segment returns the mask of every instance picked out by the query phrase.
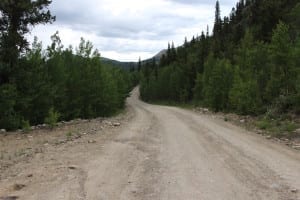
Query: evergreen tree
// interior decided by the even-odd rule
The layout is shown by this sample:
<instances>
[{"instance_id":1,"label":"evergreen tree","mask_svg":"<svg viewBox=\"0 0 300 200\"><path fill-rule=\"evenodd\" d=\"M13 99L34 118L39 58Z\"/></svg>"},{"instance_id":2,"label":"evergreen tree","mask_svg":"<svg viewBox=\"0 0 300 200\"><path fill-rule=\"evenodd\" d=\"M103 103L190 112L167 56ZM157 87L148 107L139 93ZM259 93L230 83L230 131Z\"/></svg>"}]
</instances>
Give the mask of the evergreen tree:
<instances>
[{"instance_id":1,"label":"evergreen tree","mask_svg":"<svg viewBox=\"0 0 300 200\"><path fill-rule=\"evenodd\" d=\"M139 57L137 69L138 69L138 72L140 72L142 67L141 58Z\"/></svg>"},{"instance_id":2,"label":"evergreen tree","mask_svg":"<svg viewBox=\"0 0 300 200\"><path fill-rule=\"evenodd\" d=\"M51 2L50 0L38 0L34 1L28 0L21 1L17 0L12 0L8 1L4 1L0 3L0 16L1 14L0 23L1 36L0 51L0 57L1 61L8 64L10 69L7 71L13 71L16 66L15 65L21 52L28 48L28 43L25 36L30 30L30 26L34 26L38 24L42 24L49 23L53 22L55 19L47 9ZM6 82L12 78L8 77L3 77L6 75L1 73L1 78L2 82Z\"/></svg>"},{"instance_id":3,"label":"evergreen tree","mask_svg":"<svg viewBox=\"0 0 300 200\"><path fill-rule=\"evenodd\" d=\"M213 31L213 35L215 36L219 36L219 35L221 32L222 25L221 16L220 5L218 0L216 1L215 12L215 18Z\"/></svg>"}]
</instances>

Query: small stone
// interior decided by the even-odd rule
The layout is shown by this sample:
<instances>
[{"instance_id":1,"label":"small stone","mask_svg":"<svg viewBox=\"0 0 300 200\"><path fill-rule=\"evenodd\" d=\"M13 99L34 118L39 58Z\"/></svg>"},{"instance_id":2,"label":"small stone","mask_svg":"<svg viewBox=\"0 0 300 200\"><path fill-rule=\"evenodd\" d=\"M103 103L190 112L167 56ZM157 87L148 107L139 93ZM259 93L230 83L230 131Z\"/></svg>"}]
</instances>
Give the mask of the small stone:
<instances>
[{"instance_id":1,"label":"small stone","mask_svg":"<svg viewBox=\"0 0 300 200\"><path fill-rule=\"evenodd\" d=\"M74 170L78 168L77 166L73 165L72 165L68 167L69 169Z\"/></svg>"},{"instance_id":2,"label":"small stone","mask_svg":"<svg viewBox=\"0 0 300 200\"><path fill-rule=\"evenodd\" d=\"M240 123L245 123L245 119L241 119L243 120L240 120Z\"/></svg>"},{"instance_id":3,"label":"small stone","mask_svg":"<svg viewBox=\"0 0 300 200\"><path fill-rule=\"evenodd\" d=\"M22 184L14 184L13 189L17 191L18 191L24 188L26 185Z\"/></svg>"},{"instance_id":4,"label":"small stone","mask_svg":"<svg viewBox=\"0 0 300 200\"><path fill-rule=\"evenodd\" d=\"M294 149L299 150L300 150L300 145L295 145L291 147Z\"/></svg>"},{"instance_id":5,"label":"small stone","mask_svg":"<svg viewBox=\"0 0 300 200\"><path fill-rule=\"evenodd\" d=\"M104 124L111 126L113 125L113 123L109 121L104 121Z\"/></svg>"},{"instance_id":6,"label":"small stone","mask_svg":"<svg viewBox=\"0 0 300 200\"><path fill-rule=\"evenodd\" d=\"M121 123L117 122L113 123L113 127L114 125L116 127L121 125Z\"/></svg>"},{"instance_id":7,"label":"small stone","mask_svg":"<svg viewBox=\"0 0 300 200\"><path fill-rule=\"evenodd\" d=\"M77 139L81 138L81 135L77 135L76 134L75 139Z\"/></svg>"},{"instance_id":8,"label":"small stone","mask_svg":"<svg viewBox=\"0 0 300 200\"><path fill-rule=\"evenodd\" d=\"M59 140L58 142L59 144L63 144L66 143L66 140Z\"/></svg>"},{"instance_id":9,"label":"small stone","mask_svg":"<svg viewBox=\"0 0 300 200\"><path fill-rule=\"evenodd\" d=\"M2 133L5 133L6 131L6 129L0 129L1 134Z\"/></svg>"},{"instance_id":10,"label":"small stone","mask_svg":"<svg viewBox=\"0 0 300 200\"><path fill-rule=\"evenodd\" d=\"M271 139L273 137L269 135L265 137L268 139Z\"/></svg>"},{"instance_id":11,"label":"small stone","mask_svg":"<svg viewBox=\"0 0 300 200\"><path fill-rule=\"evenodd\" d=\"M290 191L293 193L297 193L299 191L296 189L291 189Z\"/></svg>"},{"instance_id":12,"label":"small stone","mask_svg":"<svg viewBox=\"0 0 300 200\"><path fill-rule=\"evenodd\" d=\"M29 178L33 177L33 174L28 174L27 177Z\"/></svg>"},{"instance_id":13,"label":"small stone","mask_svg":"<svg viewBox=\"0 0 300 200\"><path fill-rule=\"evenodd\" d=\"M297 134L300 134L300 128L298 130L297 128L294 132Z\"/></svg>"},{"instance_id":14,"label":"small stone","mask_svg":"<svg viewBox=\"0 0 300 200\"><path fill-rule=\"evenodd\" d=\"M81 134L83 135L87 135L87 133L85 132L83 133Z\"/></svg>"},{"instance_id":15,"label":"small stone","mask_svg":"<svg viewBox=\"0 0 300 200\"><path fill-rule=\"evenodd\" d=\"M270 187L273 189L279 189L280 187L280 185L276 183L273 183Z\"/></svg>"},{"instance_id":16,"label":"small stone","mask_svg":"<svg viewBox=\"0 0 300 200\"><path fill-rule=\"evenodd\" d=\"M94 140L89 140L88 143L96 143L96 141Z\"/></svg>"}]
</instances>

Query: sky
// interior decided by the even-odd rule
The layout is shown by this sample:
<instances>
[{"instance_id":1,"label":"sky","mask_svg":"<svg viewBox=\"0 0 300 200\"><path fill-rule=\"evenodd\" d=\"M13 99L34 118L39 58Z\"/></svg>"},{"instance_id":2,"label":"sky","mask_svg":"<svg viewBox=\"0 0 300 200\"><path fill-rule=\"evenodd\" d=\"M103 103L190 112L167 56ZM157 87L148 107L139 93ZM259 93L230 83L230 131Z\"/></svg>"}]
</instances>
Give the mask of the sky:
<instances>
[{"instance_id":1,"label":"sky","mask_svg":"<svg viewBox=\"0 0 300 200\"><path fill-rule=\"evenodd\" d=\"M189 40L194 36L200 35L202 31L205 31L208 24L211 32L213 27L215 8L215 0L83 0L53 0L49 8L52 14L56 16L56 20L53 24L39 25L33 28L28 38L31 42L36 35L43 44L44 48L51 43L50 37L57 31L65 47L71 45L74 47L78 46L81 37L92 42L95 48L100 51L101 56L121 61L137 61L140 56L142 60L150 58L167 47L168 43L174 42L175 46L182 46L185 36ZM221 16L229 15L237 0L220 0L221 12Z\"/></svg>"}]
</instances>

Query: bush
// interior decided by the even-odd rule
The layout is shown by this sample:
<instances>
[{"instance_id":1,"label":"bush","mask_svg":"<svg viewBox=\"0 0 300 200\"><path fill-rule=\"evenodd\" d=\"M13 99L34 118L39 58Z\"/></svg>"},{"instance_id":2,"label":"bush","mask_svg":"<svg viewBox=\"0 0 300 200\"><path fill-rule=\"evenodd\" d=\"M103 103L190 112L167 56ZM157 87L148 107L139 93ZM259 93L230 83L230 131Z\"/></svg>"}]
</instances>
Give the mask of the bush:
<instances>
[{"instance_id":1,"label":"bush","mask_svg":"<svg viewBox=\"0 0 300 200\"><path fill-rule=\"evenodd\" d=\"M28 132L32 129L31 128L30 124L28 120L24 120L24 118L21 122L22 129L24 132Z\"/></svg>"},{"instance_id":2,"label":"bush","mask_svg":"<svg viewBox=\"0 0 300 200\"><path fill-rule=\"evenodd\" d=\"M15 109L17 96L18 96L16 87L14 85L10 84L4 84L0 86L0 128L3 128L9 130L13 130L19 128L20 124L20 119L19 115L16 111Z\"/></svg>"},{"instance_id":3,"label":"bush","mask_svg":"<svg viewBox=\"0 0 300 200\"><path fill-rule=\"evenodd\" d=\"M265 119L263 119L259 121L255 124L259 127L257 128L259 128L263 130L269 130L272 126L269 120Z\"/></svg>"},{"instance_id":4,"label":"bush","mask_svg":"<svg viewBox=\"0 0 300 200\"><path fill-rule=\"evenodd\" d=\"M44 122L50 126L52 128L54 128L57 124L58 120L60 116L60 115L57 111L56 112L52 106L49 110L48 115L45 119L45 121Z\"/></svg>"}]
</instances>

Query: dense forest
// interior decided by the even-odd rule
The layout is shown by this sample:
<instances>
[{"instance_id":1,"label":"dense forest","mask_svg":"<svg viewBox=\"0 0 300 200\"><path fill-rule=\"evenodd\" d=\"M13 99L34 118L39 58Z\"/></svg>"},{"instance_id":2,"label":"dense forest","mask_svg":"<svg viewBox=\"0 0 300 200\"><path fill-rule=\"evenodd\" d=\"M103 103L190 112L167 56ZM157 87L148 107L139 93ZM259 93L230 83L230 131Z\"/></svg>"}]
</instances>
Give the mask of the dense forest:
<instances>
[{"instance_id":1,"label":"dense forest","mask_svg":"<svg viewBox=\"0 0 300 200\"><path fill-rule=\"evenodd\" d=\"M168 49L157 65L155 61L146 63L141 70L141 98L146 101L155 102L162 102L193 103L197 105L206 106L215 111L229 111L244 114L256 115L265 114L275 117L281 113L287 112L300 113L300 2L296 0L240 0L228 16L221 18L220 14L221 10L219 2L216 2L215 19L212 35L207 31L189 41L185 40L183 46L175 48L173 44L168 44Z\"/></svg>"},{"instance_id":2,"label":"dense forest","mask_svg":"<svg viewBox=\"0 0 300 200\"><path fill-rule=\"evenodd\" d=\"M275 116L286 111L300 113L300 4L298 0L240 0L228 16L221 18L221 9L218 1L216 2L215 19L212 34L207 31L189 41L185 40L182 46L175 48L173 44L169 44L167 50L161 54L159 60L154 58L146 61L138 61L136 69L131 68L130 72L109 65L101 61L100 54L93 46L91 42L86 41L82 38L78 46L65 48L61 42L58 32L51 37L52 44L44 49L41 42L36 38L31 46L25 37L35 25L52 23L56 20L49 10L50 0L41 0L33 1L29 0L19 1L0 1L0 128L11 130L42 123L52 124L59 120L68 120L76 118L90 118L110 115L122 108L130 90L140 79L141 99L152 102L158 101L184 103L193 103L197 105L206 106L216 111L232 111L241 114L259 115L264 114Z\"/></svg>"},{"instance_id":3,"label":"dense forest","mask_svg":"<svg viewBox=\"0 0 300 200\"><path fill-rule=\"evenodd\" d=\"M12 0L10 1L1 1L0 6L0 94L0 129L4 128L10 130L27 127L34 124L46 123L53 125L59 120L68 120L76 118L92 118L100 116L108 116L123 108L127 96L133 85L129 72L120 69L102 64L99 52L93 48L92 43L82 38L77 48L69 47L65 49L57 32L51 38L52 44L44 50L41 43L36 37L32 45L29 45L25 36L34 25L41 24L51 23L55 21L55 17L51 15L48 7L51 1L47 0L41 0L33 1L29 0L17 1Z\"/></svg>"}]
</instances>

